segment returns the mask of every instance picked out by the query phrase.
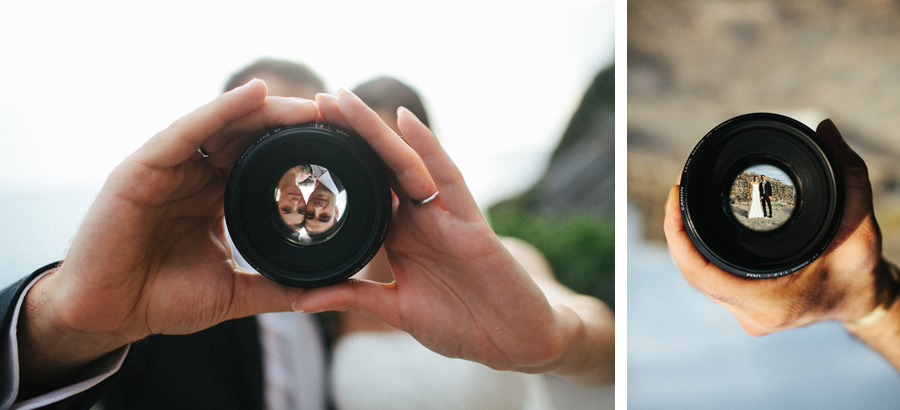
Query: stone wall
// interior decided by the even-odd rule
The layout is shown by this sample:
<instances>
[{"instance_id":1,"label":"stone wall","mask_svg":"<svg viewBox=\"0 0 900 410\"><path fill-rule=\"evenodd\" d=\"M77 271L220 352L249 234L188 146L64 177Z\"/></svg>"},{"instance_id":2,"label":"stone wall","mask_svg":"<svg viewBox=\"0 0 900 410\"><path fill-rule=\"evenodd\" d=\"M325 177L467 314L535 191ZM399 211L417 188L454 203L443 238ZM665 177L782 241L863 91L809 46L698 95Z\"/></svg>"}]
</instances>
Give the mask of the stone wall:
<instances>
[{"instance_id":1,"label":"stone wall","mask_svg":"<svg viewBox=\"0 0 900 410\"><path fill-rule=\"evenodd\" d=\"M767 181L771 183L772 191L771 201L774 206L794 207L795 202L793 186L774 178L767 177ZM759 175L749 171L745 171L736 179L732 187L732 196L736 202L743 203L749 202L751 198L751 194L750 187L754 177ZM761 177L758 179L761 184Z\"/></svg>"}]
</instances>

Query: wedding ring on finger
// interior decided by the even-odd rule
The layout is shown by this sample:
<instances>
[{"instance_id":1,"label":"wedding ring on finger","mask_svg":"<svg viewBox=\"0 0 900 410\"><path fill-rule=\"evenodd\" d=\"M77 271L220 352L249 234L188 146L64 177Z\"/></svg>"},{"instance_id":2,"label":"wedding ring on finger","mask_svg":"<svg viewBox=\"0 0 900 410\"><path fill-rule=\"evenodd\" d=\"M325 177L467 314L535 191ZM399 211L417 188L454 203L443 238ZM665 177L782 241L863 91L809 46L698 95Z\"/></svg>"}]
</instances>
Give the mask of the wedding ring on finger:
<instances>
[{"instance_id":1,"label":"wedding ring on finger","mask_svg":"<svg viewBox=\"0 0 900 410\"><path fill-rule=\"evenodd\" d=\"M209 156L209 152L208 154L202 146L200 147L199 147L197 151L203 158L208 158Z\"/></svg>"},{"instance_id":2,"label":"wedding ring on finger","mask_svg":"<svg viewBox=\"0 0 900 410\"><path fill-rule=\"evenodd\" d=\"M418 200L412 199L411 202L415 205L423 205L434 200L435 199L439 196L439 191L435 191L433 194L426 198L422 200Z\"/></svg>"}]
</instances>

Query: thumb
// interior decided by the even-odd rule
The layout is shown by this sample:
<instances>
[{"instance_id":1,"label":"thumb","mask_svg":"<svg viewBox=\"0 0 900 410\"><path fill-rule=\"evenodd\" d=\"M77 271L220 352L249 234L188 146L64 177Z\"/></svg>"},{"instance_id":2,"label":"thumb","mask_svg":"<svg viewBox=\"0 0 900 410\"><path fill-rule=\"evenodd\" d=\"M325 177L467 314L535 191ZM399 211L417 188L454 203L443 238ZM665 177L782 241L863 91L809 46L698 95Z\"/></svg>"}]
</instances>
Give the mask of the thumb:
<instances>
[{"instance_id":1,"label":"thumb","mask_svg":"<svg viewBox=\"0 0 900 410\"><path fill-rule=\"evenodd\" d=\"M395 327L400 327L402 321L397 298L397 288L395 283L388 284L352 278L339 284L318 288L305 290L296 300L292 306L293 310L308 313L315 313L325 311L341 311L354 310L375 317Z\"/></svg>"},{"instance_id":2,"label":"thumb","mask_svg":"<svg viewBox=\"0 0 900 410\"><path fill-rule=\"evenodd\" d=\"M827 147L833 152L837 167L844 179L846 204L848 213L855 210L865 213L872 213L872 190L867 167L863 160L846 142L834 124L830 119L825 119L819 125L816 132L824 139ZM861 207L853 206L860 203Z\"/></svg>"}]
</instances>

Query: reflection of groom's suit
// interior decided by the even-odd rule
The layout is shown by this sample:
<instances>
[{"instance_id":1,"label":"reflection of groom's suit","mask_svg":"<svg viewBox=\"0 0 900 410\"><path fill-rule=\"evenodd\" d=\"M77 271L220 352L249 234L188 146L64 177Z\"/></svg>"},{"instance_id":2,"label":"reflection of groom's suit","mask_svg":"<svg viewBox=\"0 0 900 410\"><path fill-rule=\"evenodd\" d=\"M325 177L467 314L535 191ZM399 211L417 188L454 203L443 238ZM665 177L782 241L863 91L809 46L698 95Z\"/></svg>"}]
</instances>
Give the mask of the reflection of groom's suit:
<instances>
[{"instance_id":1,"label":"reflection of groom's suit","mask_svg":"<svg viewBox=\"0 0 900 410\"><path fill-rule=\"evenodd\" d=\"M760 198L764 215L766 215L766 205L768 205L768 216L772 218L772 208L770 198L772 192L771 185L769 181L764 181L759 184Z\"/></svg>"}]
</instances>

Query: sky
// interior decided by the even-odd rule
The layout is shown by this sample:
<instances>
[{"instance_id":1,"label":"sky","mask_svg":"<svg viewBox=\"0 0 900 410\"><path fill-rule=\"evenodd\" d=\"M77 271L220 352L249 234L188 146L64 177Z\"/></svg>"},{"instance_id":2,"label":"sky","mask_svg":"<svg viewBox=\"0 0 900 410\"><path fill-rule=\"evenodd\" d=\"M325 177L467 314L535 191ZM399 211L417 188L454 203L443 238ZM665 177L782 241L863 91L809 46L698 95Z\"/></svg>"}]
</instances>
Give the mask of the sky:
<instances>
[{"instance_id":1,"label":"sky","mask_svg":"<svg viewBox=\"0 0 900 410\"><path fill-rule=\"evenodd\" d=\"M776 166L765 164L760 164L749 167L746 171L754 172L754 173L767 176L767 178L773 178L778 180L788 185L794 186L793 180L782 170Z\"/></svg>"},{"instance_id":2,"label":"sky","mask_svg":"<svg viewBox=\"0 0 900 410\"><path fill-rule=\"evenodd\" d=\"M422 93L434 130L461 170L481 207L526 189L545 170L546 161L594 75L614 60L613 0L564 0L550 4L485 1L438 4L410 1L376 2L350 1L247 2L189 2L162 1L137 3L105 1L58 2L42 1L0 3L0 141L5 155L0 164L0 192L97 190L117 163L174 120L215 97L230 74L262 56L303 62L320 74L332 94L379 75L390 75L408 83Z\"/></svg>"}]
</instances>

